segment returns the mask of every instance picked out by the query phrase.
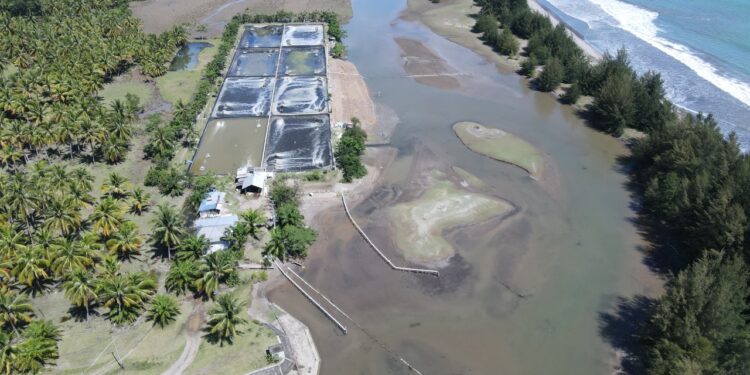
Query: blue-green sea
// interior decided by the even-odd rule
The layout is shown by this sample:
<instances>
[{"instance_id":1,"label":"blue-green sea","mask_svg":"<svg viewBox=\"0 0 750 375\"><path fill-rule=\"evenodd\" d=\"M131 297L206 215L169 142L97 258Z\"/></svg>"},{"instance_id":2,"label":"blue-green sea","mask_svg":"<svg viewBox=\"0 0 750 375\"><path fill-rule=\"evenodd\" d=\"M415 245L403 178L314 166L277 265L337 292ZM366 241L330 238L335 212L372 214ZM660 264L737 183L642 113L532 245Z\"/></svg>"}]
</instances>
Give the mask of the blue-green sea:
<instances>
[{"instance_id":1,"label":"blue-green sea","mask_svg":"<svg viewBox=\"0 0 750 375\"><path fill-rule=\"evenodd\" d=\"M736 132L745 150L750 149L750 0L538 0L541 4L561 18L598 50L613 52L624 45L629 52L633 66L640 72L655 70L661 72L665 82L668 96L676 105L696 112L713 113L723 130Z\"/></svg>"}]
</instances>

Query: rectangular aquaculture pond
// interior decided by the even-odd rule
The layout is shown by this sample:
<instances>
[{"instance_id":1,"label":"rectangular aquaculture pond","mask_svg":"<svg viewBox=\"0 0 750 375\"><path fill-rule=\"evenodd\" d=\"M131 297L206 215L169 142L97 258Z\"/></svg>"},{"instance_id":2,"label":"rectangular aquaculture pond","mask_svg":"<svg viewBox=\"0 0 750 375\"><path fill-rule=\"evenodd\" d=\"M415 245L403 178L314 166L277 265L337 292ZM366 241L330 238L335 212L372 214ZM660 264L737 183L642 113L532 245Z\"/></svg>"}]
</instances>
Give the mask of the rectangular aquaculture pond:
<instances>
[{"instance_id":1,"label":"rectangular aquaculture pond","mask_svg":"<svg viewBox=\"0 0 750 375\"><path fill-rule=\"evenodd\" d=\"M286 25L283 32L282 46L321 46L324 42L324 27L320 24L300 24L296 25Z\"/></svg>"},{"instance_id":2,"label":"rectangular aquaculture pond","mask_svg":"<svg viewBox=\"0 0 750 375\"><path fill-rule=\"evenodd\" d=\"M325 77L279 77L277 81L272 110L274 115L289 114L287 115L306 114L319 114L327 111L327 94L326 81Z\"/></svg>"},{"instance_id":3,"label":"rectangular aquaculture pond","mask_svg":"<svg viewBox=\"0 0 750 375\"><path fill-rule=\"evenodd\" d=\"M260 166L264 147L268 121L267 117L241 118L217 119L211 120L207 125L191 166L191 174L205 174L210 172L218 174L234 174L238 168L247 165Z\"/></svg>"},{"instance_id":4,"label":"rectangular aquaculture pond","mask_svg":"<svg viewBox=\"0 0 750 375\"><path fill-rule=\"evenodd\" d=\"M240 167L264 167L276 171L299 171L331 167L333 162L328 96L325 27L321 24L269 24L265 25L245 25L237 48L218 94L190 168L190 172L196 174L232 174Z\"/></svg>"},{"instance_id":5,"label":"rectangular aquaculture pond","mask_svg":"<svg viewBox=\"0 0 750 375\"><path fill-rule=\"evenodd\" d=\"M276 116L272 117L266 148L265 166L270 169L282 171L298 171L331 167L332 162L331 135L329 115L314 115L312 116Z\"/></svg>"},{"instance_id":6,"label":"rectangular aquaculture pond","mask_svg":"<svg viewBox=\"0 0 750 375\"><path fill-rule=\"evenodd\" d=\"M257 77L227 77L216 102L212 117L216 118L241 117L250 117L267 116L269 111L274 82L275 78Z\"/></svg>"},{"instance_id":7,"label":"rectangular aquaculture pond","mask_svg":"<svg viewBox=\"0 0 750 375\"><path fill-rule=\"evenodd\" d=\"M325 49L321 46L315 47L291 47L282 49L282 59L279 69L279 75L294 76L302 76L325 75L326 71L325 68L326 62Z\"/></svg>"},{"instance_id":8,"label":"rectangular aquaculture pond","mask_svg":"<svg viewBox=\"0 0 750 375\"><path fill-rule=\"evenodd\" d=\"M247 50L239 50L236 55L228 72L227 76L250 76L273 77L276 73L277 62L279 54L278 49L249 49Z\"/></svg>"},{"instance_id":9,"label":"rectangular aquaculture pond","mask_svg":"<svg viewBox=\"0 0 750 375\"><path fill-rule=\"evenodd\" d=\"M267 25L265 26L246 26L245 30L240 41L238 48L262 48L266 47L277 48L281 45L282 37L285 28L281 25Z\"/></svg>"}]
</instances>

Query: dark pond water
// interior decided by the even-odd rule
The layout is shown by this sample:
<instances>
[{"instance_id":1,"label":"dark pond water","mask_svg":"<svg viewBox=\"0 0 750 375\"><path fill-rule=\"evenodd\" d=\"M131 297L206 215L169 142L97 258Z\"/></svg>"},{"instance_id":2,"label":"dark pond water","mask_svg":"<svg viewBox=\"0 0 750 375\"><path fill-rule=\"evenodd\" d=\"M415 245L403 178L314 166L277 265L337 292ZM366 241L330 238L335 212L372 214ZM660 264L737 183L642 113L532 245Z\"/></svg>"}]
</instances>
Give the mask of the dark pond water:
<instances>
[{"instance_id":1,"label":"dark pond water","mask_svg":"<svg viewBox=\"0 0 750 375\"><path fill-rule=\"evenodd\" d=\"M190 42L185 45L178 51L170 65L169 71L192 70L196 68L198 64L198 56L203 49L214 46L212 44L205 42Z\"/></svg>"}]
</instances>

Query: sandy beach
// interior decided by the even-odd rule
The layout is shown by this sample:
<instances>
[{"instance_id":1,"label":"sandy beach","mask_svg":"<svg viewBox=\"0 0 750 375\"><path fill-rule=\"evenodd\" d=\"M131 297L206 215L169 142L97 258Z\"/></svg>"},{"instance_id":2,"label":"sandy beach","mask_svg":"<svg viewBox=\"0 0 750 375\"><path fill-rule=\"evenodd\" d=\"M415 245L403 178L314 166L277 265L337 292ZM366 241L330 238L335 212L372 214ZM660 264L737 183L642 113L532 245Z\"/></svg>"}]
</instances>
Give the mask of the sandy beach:
<instances>
[{"instance_id":1,"label":"sandy beach","mask_svg":"<svg viewBox=\"0 0 750 375\"><path fill-rule=\"evenodd\" d=\"M588 56L593 60L600 60L603 54L593 47L577 34L574 32L563 22L569 34L574 41L583 51ZM529 7L533 10L548 17L554 26L563 21L558 19L555 15L548 11L539 3L535 0L527 0Z\"/></svg>"}]
</instances>

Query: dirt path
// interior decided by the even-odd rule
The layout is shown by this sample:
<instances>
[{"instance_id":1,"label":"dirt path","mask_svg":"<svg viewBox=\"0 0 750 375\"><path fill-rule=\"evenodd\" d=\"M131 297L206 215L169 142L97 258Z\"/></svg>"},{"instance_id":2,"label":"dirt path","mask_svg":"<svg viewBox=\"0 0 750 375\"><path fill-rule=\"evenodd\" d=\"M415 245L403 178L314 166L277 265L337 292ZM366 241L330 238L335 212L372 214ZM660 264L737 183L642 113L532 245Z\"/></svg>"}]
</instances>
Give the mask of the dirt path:
<instances>
[{"instance_id":1,"label":"dirt path","mask_svg":"<svg viewBox=\"0 0 750 375\"><path fill-rule=\"evenodd\" d=\"M203 302L199 300L195 300L193 310L188 320L188 325L186 333L186 344L180 356L162 375L180 375L191 365L197 355L202 339L200 332L203 323L205 312L205 306Z\"/></svg>"},{"instance_id":2,"label":"dirt path","mask_svg":"<svg viewBox=\"0 0 750 375\"><path fill-rule=\"evenodd\" d=\"M363 78L359 73L355 65L351 62L338 59L329 59L329 73L330 79L329 83L332 93L332 112L331 116L332 123L345 122L349 123L352 117L357 117L361 122L363 127L368 133L368 135L374 135L372 127L376 125L376 118L375 105L371 97L367 86Z\"/></svg>"}]
</instances>

